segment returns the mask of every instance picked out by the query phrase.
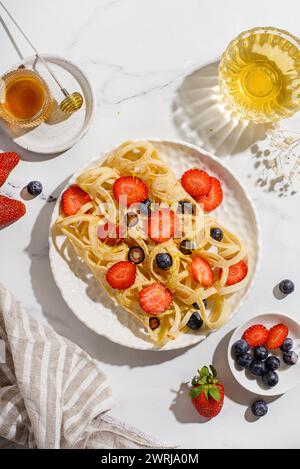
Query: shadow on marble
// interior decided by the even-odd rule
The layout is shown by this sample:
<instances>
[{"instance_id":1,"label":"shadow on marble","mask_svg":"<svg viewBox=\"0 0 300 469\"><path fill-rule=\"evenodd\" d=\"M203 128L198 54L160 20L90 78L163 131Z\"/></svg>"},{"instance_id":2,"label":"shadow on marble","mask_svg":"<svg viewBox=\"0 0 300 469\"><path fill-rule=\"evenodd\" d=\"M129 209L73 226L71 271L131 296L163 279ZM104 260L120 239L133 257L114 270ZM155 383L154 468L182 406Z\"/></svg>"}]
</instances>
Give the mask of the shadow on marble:
<instances>
[{"instance_id":1,"label":"shadow on marble","mask_svg":"<svg viewBox=\"0 0 300 469\"><path fill-rule=\"evenodd\" d=\"M29 151L17 145L12 139L4 130L0 125L0 150L5 151L16 152L20 155L22 160L33 162L40 162L49 160L59 156L63 154L64 152L55 153L51 154L41 154Z\"/></svg>"},{"instance_id":2,"label":"shadow on marble","mask_svg":"<svg viewBox=\"0 0 300 469\"><path fill-rule=\"evenodd\" d=\"M220 95L218 83L218 70L219 62L215 62L204 66L194 72L185 78L176 92L173 104L173 120L181 138L198 145L214 153L218 156L234 155L249 148L256 142L265 138L266 133L269 129L273 128L272 124L255 124L252 122L242 120L238 114L228 107Z\"/></svg>"},{"instance_id":3,"label":"shadow on marble","mask_svg":"<svg viewBox=\"0 0 300 469\"><path fill-rule=\"evenodd\" d=\"M171 390L175 395L174 399L169 409L173 412L177 421L181 423L197 423L195 424L203 423L207 423L209 420L202 417L198 413L192 403L192 401L189 395L189 391L190 387L188 382L183 382L180 386L179 391Z\"/></svg>"},{"instance_id":4,"label":"shadow on marble","mask_svg":"<svg viewBox=\"0 0 300 469\"><path fill-rule=\"evenodd\" d=\"M253 401L261 396L250 392L243 388L236 380L233 376L229 367L227 356L227 352L230 339L235 329L233 329L223 337L217 346L213 358L213 363L219 372L220 381L224 384L225 392L226 397L234 402L247 407L244 417L249 422L253 422L257 420L253 415L250 408ZM277 396L263 396L263 399L269 404L281 397L281 395Z\"/></svg>"},{"instance_id":5,"label":"shadow on marble","mask_svg":"<svg viewBox=\"0 0 300 469\"><path fill-rule=\"evenodd\" d=\"M32 231L30 243L26 249L31 261L30 272L32 286L36 300L41 307L44 315L57 333L66 337L76 343L90 354L94 358L98 359L102 362L114 365L137 367L147 366L172 360L184 353L187 349L182 349L174 351L167 351L160 353L152 351L139 351L121 346L112 342L88 329L84 324L77 319L65 302L53 278L50 266L49 257L49 245L48 241L50 221L55 204L47 202L44 206L38 216ZM67 181L66 179L53 193L52 198L54 201L60 194Z\"/></svg>"},{"instance_id":6,"label":"shadow on marble","mask_svg":"<svg viewBox=\"0 0 300 469\"><path fill-rule=\"evenodd\" d=\"M273 289L273 295L277 300L281 300L285 299L288 295L284 294L279 288L279 282Z\"/></svg>"}]
</instances>

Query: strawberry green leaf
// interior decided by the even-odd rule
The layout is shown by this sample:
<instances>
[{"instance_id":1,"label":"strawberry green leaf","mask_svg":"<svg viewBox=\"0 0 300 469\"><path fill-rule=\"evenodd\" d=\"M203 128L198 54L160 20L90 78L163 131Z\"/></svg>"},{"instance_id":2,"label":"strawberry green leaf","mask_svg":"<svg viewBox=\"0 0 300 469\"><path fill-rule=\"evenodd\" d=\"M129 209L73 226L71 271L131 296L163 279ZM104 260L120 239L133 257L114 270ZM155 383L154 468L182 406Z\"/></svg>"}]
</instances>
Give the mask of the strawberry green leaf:
<instances>
[{"instance_id":1,"label":"strawberry green leaf","mask_svg":"<svg viewBox=\"0 0 300 469\"><path fill-rule=\"evenodd\" d=\"M216 401L220 401L221 397L220 391L218 387L216 386L212 386L209 390L209 395Z\"/></svg>"},{"instance_id":2,"label":"strawberry green leaf","mask_svg":"<svg viewBox=\"0 0 300 469\"><path fill-rule=\"evenodd\" d=\"M203 366L201 370L199 370L200 376L202 378L209 375L209 370L207 366Z\"/></svg>"},{"instance_id":3,"label":"strawberry green leaf","mask_svg":"<svg viewBox=\"0 0 300 469\"><path fill-rule=\"evenodd\" d=\"M203 389L201 386L199 386L192 388L190 391L190 396L193 398L197 398L201 393Z\"/></svg>"},{"instance_id":4,"label":"strawberry green leaf","mask_svg":"<svg viewBox=\"0 0 300 469\"><path fill-rule=\"evenodd\" d=\"M207 387L204 389L204 391L206 400L208 400L209 395Z\"/></svg>"},{"instance_id":5,"label":"strawberry green leaf","mask_svg":"<svg viewBox=\"0 0 300 469\"><path fill-rule=\"evenodd\" d=\"M212 365L210 365L210 369L213 376L215 379L217 376L217 372L216 368Z\"/></svg>"},{"instance_id":6,"label":"strawberry green leaf","mask_svg":"<svg viewBox=\"0 0 300 469\"><path fill-rule=\"evenodd\" d=\"M201 377L198 382L202 385L207 383L207 378L205 375L202 379Z\"/></svg>"}]
</instances>

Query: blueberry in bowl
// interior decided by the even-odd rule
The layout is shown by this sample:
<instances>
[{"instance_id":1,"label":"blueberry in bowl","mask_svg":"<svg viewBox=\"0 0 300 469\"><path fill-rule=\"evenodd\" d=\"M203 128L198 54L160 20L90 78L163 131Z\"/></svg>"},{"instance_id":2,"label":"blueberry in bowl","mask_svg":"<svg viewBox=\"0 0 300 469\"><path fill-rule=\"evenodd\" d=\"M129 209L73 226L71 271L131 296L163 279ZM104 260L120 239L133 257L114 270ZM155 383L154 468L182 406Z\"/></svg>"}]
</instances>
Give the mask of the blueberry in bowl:
<instances>
[{"instance_id":1,"label":"blueberry in bowl","mask_svg":"<svg viewBox=\"0 0 300 469\"><path fill-rule=\"evenodd\" d=\"M280 366L280 359L276 356L270 356L266 359L265 363L265 367L266 365L267 370L272 371L276 371Z\"/></svg>"},{"instance_id":2,"label":"blueberry in bowl","mask_svg":"<svg viewBox=\"0 0 300 469\"><path fill-rule=\"evenodd\" d=\"M269 387L272 387L278 384L279 380L279 378L278 374L274 371L267 371L263 376L262 378L264 383Z\"/></svg>"},{"instance_id":3,"label":"blueberry in bowl","mask_svg":"<svg viewBox=\"0 0 300 469\"><path fill-rule=\"evenodd\" d=\"M236 356L242 355L247 353L250 349L248 343L243 339L241 339L239 340L233 344L233 351Z\"/></svg>"},{"instance_id":4,"label":"blueberry in bowl","mask_svg":"<svg viewBox=\"0 0 300 469\"><path fill-rule=\"evenodd\" d=\"M265 372L266 368L265 367L265 363L262 361L257 360L253 360L251 363L249 368L252 375L255 376L263 376Z\"/></svg>"},{"instance_id":5,"label":"blueberry in bowl","mask_svg":"<svg viewBox=\"0 0 300 469\"><path fill-rule=\"evenodd\" d=\"M294 365L296 364L298 360L298 356L296 352L292 351L290 351L283 354L283 360L285 364L290 365Z\"/></svg>"},{"instance_id":6,"label":"blueberry in bowl","mask_svg":"<svg viewBox=\"0 0 300 469\"><path fill-rule=\"evenodd\" d=\"M249 368L253 360L253 359L252 355L248 352L246 354L240 355L237 357L237 361L238 365L242 368Z\"/></svg>"},{"instance_id":7,"label":"blueberry in bowl","mask_svg":"<svg viewBox=\"0 0 300 469\"><path fill-rule=\"evenodd\" d=\"M287 352L291 350L292 349L294 344L293 345L293 340L289 337L287 337L284 342L280 348L283 352Z\"/></svg>"},{"instance_id":8,"label":"blueberry in bowl","mask_svg":"<svg viewBox=\"0 0 300 469\"><path fill-rule=\"evenodd\" d=\"M254 348L254 355L255 359L260 360L264 360L268 357L269 353L269 352L266 346L261 345L263 346L258 346Z\"/></svg>"}]
</instances>

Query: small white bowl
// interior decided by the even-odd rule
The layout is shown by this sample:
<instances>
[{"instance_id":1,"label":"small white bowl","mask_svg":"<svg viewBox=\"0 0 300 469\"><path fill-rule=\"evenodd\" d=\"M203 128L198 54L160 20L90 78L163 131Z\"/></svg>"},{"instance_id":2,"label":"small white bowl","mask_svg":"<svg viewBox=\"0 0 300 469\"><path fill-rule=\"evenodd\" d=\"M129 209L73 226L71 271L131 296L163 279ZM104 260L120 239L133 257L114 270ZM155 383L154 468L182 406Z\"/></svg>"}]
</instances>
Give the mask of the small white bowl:
<instances>
[{"instance_id":1,"label":"small white bowl","mask_svg":"<svg viewBox=\"0 0 300 469\"><path fill-rule=\"evenodd\" d=\"M240 385L249 391L259 395L272 396L283 394L291 389L295 386L300 383L300 356L298 362L294 365L288 366L283 361L283 352L279 349L271 351L271 354L280 357L281 365L277 372L279 376L279 383L275 386L271 388L265 386L261 378L252 376L249 370L241 369L236 362L232 347L235 342L243 337L243 335L247 328L256 324L262 324L268 329L277 324L283 323L288 327L289 331L288 336L292 338L294 342L294 349L299 356L300 338L300 324L290 317L280 313L267 312L250 319L239 326L234 332L230 340L228 348L228 358L229 366L233 375Z\"/></svg>"}]
</instances>

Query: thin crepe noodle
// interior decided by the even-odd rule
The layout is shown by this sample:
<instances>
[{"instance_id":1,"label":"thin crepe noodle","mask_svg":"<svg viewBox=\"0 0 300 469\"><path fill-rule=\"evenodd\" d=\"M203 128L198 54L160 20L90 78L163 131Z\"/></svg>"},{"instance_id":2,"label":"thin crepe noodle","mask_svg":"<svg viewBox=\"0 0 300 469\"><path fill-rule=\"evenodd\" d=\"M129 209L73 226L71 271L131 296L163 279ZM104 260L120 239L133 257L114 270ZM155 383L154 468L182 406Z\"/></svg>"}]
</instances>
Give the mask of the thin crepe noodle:
<instances>
[{"instance_id":1,"label":"thin crepe noodle","mask_svg":"<svg viewBox=\"0 0 300 469\"><path fill-rule=\"evenodd\" d=\"M229 300L230 296L246 286L248 278L232 286L226 286L229 268L242 260L247 261L247 250L242 240L222 225L211 215L204 214L201 208L185 191L170 168L161 161L157 151L149 141L127 142L109 154L102 165L96 165L84 171L77 179L76 183L91 196L92 201L88 203L75 215L68 217L61 214L55 223L55 233L62 233L73 247L77 254L87 265L95 277L111 297L142 323L151 340L159 346L177 338L180 334L188 331L187 324L195 310L193 303L197 303L204 325L199 334L222 327L229 319L231 312ZM176 208L179 201L184 200L191 202L195 208L195 215L187 215L182 224L184 240L189 234L189 239L193 239L196 248L192 255L184 255L179 248L181 239L171 239L163 243L156 244L144 235L143 215L137 227L129 228L126 238L112 246L100 240L97 235L97 228L109 221L116 224L120 223L117 203L114 198L112 188L116 178L133 175L142 179L148 186L149 196L153 202ZM117 262L127 260L129 248L134 245L139 245L145 252L145 261L137 266L136 281L132 287L123 291L113 290L106 281L106 271ZM139 304L139 292L146 286L158 281L171 290L173 297L173 302L169 309L158 316L161 325L155 330L151 330L149 323L150 316L143 311ZM206 288L193 280L190 274L190 263L197 254L207 260L213 269L215 281L212 287ZM155 261L155 255L162 252L168 253L172 256L173 264L169 271L158 270ZM221 242L215 241L210 235L211 228L221 228L224 235ZM208 308L204 307L203 299L208 301Z\"/></svg>"}]
</instances>

